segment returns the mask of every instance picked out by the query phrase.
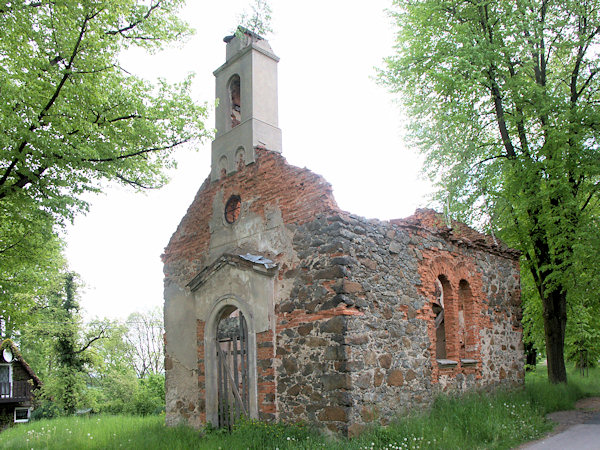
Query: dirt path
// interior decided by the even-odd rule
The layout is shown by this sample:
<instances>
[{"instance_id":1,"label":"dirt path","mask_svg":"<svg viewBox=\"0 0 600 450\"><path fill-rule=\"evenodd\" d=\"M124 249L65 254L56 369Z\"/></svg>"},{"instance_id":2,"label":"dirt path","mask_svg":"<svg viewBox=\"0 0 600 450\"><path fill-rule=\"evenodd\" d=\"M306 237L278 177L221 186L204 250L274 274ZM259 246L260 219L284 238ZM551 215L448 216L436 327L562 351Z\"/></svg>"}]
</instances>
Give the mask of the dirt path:
<instances>
[{"instance_id":1,"label":"dirt path","mask_svg":"<svg viewBox=\"0 0 600 450\"><path fill-rule=\"evenodd\" d=\"M600 397L589 397L577 401L575 405L575 409L566 411L558 411L547 415L547 418L558 424L553 431L538 440L526 443L516 448L516 450L525 449L538 442L560 433L573 426L582 424L589 420L600 411Z\"/></svg>"}]
</instances>

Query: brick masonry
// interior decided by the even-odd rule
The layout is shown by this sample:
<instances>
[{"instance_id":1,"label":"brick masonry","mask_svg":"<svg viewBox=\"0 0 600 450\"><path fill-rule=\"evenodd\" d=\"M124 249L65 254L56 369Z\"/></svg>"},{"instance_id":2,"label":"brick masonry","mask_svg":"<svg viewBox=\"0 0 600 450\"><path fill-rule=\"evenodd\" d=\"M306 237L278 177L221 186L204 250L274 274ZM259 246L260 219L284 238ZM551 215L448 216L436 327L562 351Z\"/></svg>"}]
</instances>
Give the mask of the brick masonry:
<instances>
[{"instance_id":1,"label":"brick masonry","mask_svg":"<svg viewBox=\"0 0 600 450\"><path fill-rule=\"evenodd\" d=\"M266 324L256 331L256 370L258 417L265 420L306 421L344 435L355 435L371 422L385 423L411 408L428 406L438 393L524 383L518 254L458 222L447 227L439 214L429 210L419 210L407 219L388 221L369 220L338 210L330 186L320 175L288 165L280 154L256 148L256 162L214 182L205 181L165 251L165 297L167 396L167 423L172 424L182 421L197 425L206 421L204 363L205 317L195 317L195 325L188 330L175 319L183 297L193 305L213 300L195 298L187 283L224 253L249 253L265 255L277 263L272 304L264 316L249 319ZM435 318L436 282L444 279L446 346L446 361L437 361ZM243 199L239 225L231 227L218 218L229 196L238 195ZM187 343L183 340L197 344L195 368L175 364ZM180 326L183 339L170 339L169 328ZM189 373L198 381L184 388L180 382Z\"/></svg>"}]
</instances>

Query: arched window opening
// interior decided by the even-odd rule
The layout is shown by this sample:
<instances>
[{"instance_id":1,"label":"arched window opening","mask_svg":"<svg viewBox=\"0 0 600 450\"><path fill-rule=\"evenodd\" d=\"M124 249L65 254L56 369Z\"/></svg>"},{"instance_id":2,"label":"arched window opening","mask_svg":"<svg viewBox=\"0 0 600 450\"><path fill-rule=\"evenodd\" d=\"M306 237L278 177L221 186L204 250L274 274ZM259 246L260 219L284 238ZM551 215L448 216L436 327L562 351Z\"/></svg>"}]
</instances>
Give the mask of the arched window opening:
<instances>
[{"instance_id":1,"label":"arched window opening","mask_svg":"<svg viewBox=\"0 0 600 450\"><path fill-rule=\"evenodd\" d=\"M464 360L465 359L473 358L476 347L473 318L473 295L469 283L464 279L459 282L459 291L458 295L459 303L459 331L458 336L460 340L460 358Z\"/></svg>"},{"instance_id":2,"label":"arched window opening","mask_svg":"<svg viewBox=\"0 0 600 450\"><path fill-rule=\"evenodd\" d=\"M240 196L236 195L232 195L228 200L225 206L225 212L224 210L225 219L227 223L232 224L238 219L241 211L241 200Z\"/></svg>"},{"instance_id":3,"label":"arched window opening","mask_svg":"<svg viewBox=\"0 0 600 450\"><path fill-rule=\"evenodd\" d=\"M228 306L223 311L218 322L216 336L218 403L218 426L229 428L242 416L249 417L249 378L248 355L248 329L246 321L241 311L233 306Z\"/></svg>"},{"instance_id":4,"label":"arched window opening","mask_svg":"<svg viewBox=\"0 0 600 450\"><path fill-rule=\"evenodd\" d=\"M235 157L236 164L237 168L237 170L242 170L245 164L245 151L243 147L239 147L236 152Z\"/></svg>"},{"instance_id":5,"label":"arched window opening","mask_svg":"<svg viewBox=\"0 0 600 450\"><path fill-rule=\"evenodd\" d=\"M230 114L231 120L231 127L233 128L241 123L241 87L240 78L238 75L234 75L231 79L229 83L230 104L231 108Z\"/></svg>"},{"instance_id":6,"label":"arched window opening","mask_svg":"<svg viewBox=\"0 0 600 450\"><path fill-rule=\"evenodd\" d=\"M432 309L435 316L434 324L435 324L436 341L435 345L436 349L436 359L447 359L446 338L446 330L445 309L444 300L449 288L449 284L447 280L444 276L441 276L436 279L435 286L435 299L432 305Z\"/></svg>"},{"instance_id":7,"label":"arched window opening","mask_svg":"<svg viewBox=\"0 0 600 450\"><path fill-rule=\"evenodd\" d=\"M227 175L227 170L228 162L227 157L224 155L220 157L218 164L220 177L223 178Z\"/></svg>"}]
</instances>

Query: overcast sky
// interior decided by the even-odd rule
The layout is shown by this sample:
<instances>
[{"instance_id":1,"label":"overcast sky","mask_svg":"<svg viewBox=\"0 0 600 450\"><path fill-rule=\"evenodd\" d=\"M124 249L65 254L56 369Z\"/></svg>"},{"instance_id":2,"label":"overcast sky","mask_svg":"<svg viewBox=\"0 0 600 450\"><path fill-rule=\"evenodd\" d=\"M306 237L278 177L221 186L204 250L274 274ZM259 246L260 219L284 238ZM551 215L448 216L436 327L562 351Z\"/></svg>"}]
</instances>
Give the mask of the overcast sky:
<instances>
[{"instance_id":1,"label":"overcast sky","mask_svg":"<svg viewBox=\"0 0 600 450\"><path fill-rule=\"evenodd\" d=\"M383 58L391 54L395 33L384 11L392 0L373 0L366 2L339 0L291 2L272 0L274 34L268 38L272 48L279 57L279 121L283 136L283 154L289 163L309 169L324 176L333 186L338 205L343 209L370 218L388 219L408 216L427 203L428 184L419 177L421 162L415 151L403 145L401 111L392 96L374 82L375 67L381 67ZM104 195L92 198L90 213L76 219L67 236L67 255L71 269L79 273L86 286L82 291L82 304L87 318L106 317L123 319L133 312L146 310L163 304L163 276L160 255L210 169L210 141L193 147L181 148L178 152L179 167L170 172L171 182L164 189L138 194L124 188L108 188ZM199 101L214 104L214 70L225 62L225 44L221 40L235 28L237 18L248 2L243 0L213 1L190 0L182 14L197 31L186 43L155 55L146 55L138 51L123 55L123 65L128 71L152 80L159 76L173 82L181 80L190 72L195 72L194 94ZM206 125L214 128L214 115Z\"/></svg>"}]
</instances>

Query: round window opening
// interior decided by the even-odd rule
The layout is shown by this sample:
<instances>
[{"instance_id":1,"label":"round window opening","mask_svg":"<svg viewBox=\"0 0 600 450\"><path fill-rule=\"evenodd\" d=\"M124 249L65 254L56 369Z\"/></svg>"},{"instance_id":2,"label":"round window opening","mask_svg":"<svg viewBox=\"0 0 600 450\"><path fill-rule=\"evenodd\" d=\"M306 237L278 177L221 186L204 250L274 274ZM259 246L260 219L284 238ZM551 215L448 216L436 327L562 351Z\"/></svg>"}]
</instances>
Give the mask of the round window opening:
<instances>
[{"instance_id":1,"label":"round window opening","mask_svg":"<svg viewBox=\"0 0 600 450\"><path fill-rule=\"evenodd\" d=\"M235 195L230 197L226 204L225 209L225 218L227 222L231 224L235 222L239 218L241 207L241 200L239 196Z\"/></svg>"}]
</instances>

